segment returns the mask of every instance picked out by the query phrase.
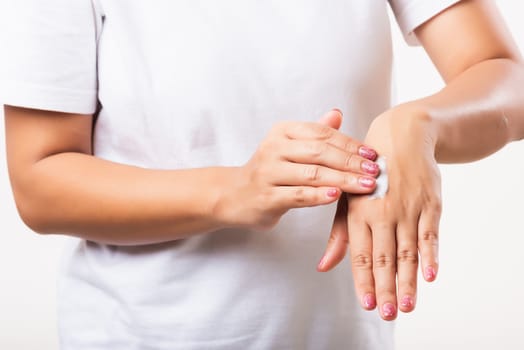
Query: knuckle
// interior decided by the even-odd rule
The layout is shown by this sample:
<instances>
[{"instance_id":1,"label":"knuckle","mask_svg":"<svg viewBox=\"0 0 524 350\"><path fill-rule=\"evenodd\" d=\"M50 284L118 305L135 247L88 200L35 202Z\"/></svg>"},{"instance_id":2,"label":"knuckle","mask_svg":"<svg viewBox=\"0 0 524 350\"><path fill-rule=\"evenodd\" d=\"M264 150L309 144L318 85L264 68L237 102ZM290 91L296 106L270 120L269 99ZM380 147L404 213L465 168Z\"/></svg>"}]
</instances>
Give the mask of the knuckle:
<instances>
[{"instance_id":1,"label":"knuckle","mask_svg":"<svg viewBox=\"0 0 524 350\"><path fill-rule=\"evenodd\" d=\"M435 194L426 199L427 204L426 207L432 212L439 214L442 212L442 201L439 195Z\"/></svg>"},{"instance_id":2,"label":"knuckle","mask_svg":"<svg viewBox=\"0 0 524 350\"><path fill-rule=\"evenodd\" d=\"M355 154L353 153L351 153L347 155L345 161L345 168L348 169L352 169L353 167L355 156Z\"/></svg>"},{"instance_id":3,"label":"knuckle","mask_svg":"<svg viewBox=\"0 0 524 350\"><path fill-rule=\"evenodd\" d=\"M292 139L301 138L305 135L306 135L310 133L309 129L310 127L307 123L301 122L297 122L289 121L285 123L286 136Z\"/></svg>"},{"instance_id":4,"label":"knuckle","mask_svg":"<svg viewBox=\"0 0 524 350\"><path fill-rule=\"evenodd\" d=\"M261 142L261 143L259 147L259 157L264 159L268 158L268 156L272 154L274 149L275 149L275 140L270 138Z\"/></svg>"},{"instance_id":5,"label":"knuckle","mask_svg":"<svg viewBox=\"0 0 524 350\"><path fill-rule=\"evenodd\" d=\"M394 257L390 254L382 253L378 253L374 258L374 267L379 268L392 268L395 266Z\"/></svg>"},{"instance_id":6,"label":"knuckle","mask_svg":"<svg viewBox=\"0 0 524 350\"><path fill-rule=\"evenodd\" d=\"M439 237L438 236L438 232L435 230L427 230L422 232L420 239L422 244L429 244L433 246L437 246Z\"/></svg>"},{"instance_id":7,"label":"knuckle","mask_svg":"<svg viewBox=\"0 0 524 350\"><path fill-rule=\"evenodd\" d=\"M306 190L303 188L298 188L293 191L294 201L296 203L301 204L306 202L307 201Z\"/></svg>"},{"instance_id":8,"label":"knuckle","mask_svg":"<svg viewBox=\"0 0 524 350\"><path fill-rule=\"evenodd\" d=\"M332 137L334 133L334 131L333 129L329 127L324 125L317 124L315 125L316 129L316 134L319 139L328 139Z\"/></svg>"},{"instance_id":9,"label":"knuckle","mask_svg":"<svg viewBox=\"0 0 524 350\"><path fill-rule=\"evenodd\" d=\"M343 176L343 184L345 184L347 186L352 186L354 185L356 181L355 176L349 173L344 173Z\"/></svg>"},{"instance_id":10,"label":"knuckle","mask_svg":"<svg viewBox=\"0 0 524 350\"><path fill-rule=\"evenodd\" d=\"M337 243L342 243L346 245L350 244L349 243L349 239L347 235L337 234L334 232L332 232L328 240L328 245L331 245Z\"/></svg>"},{"instance_id":11,"label":"knuckle","mask_svg":"<svg viewBox=\"0 0 524 350\"><path fill-rule=\"evenodd\" d=\"M276 133L272 133L267 137L260 142L258 149L258 151L262 153L267 156L279 155L285 144L285 141L282 140L281 136Z\"/></svg>"},{"instance_id":12,"label":"knuckle","mask_svg":"<svg viewBox=\"0 0 524 350\"><path fill-rule=\"evenodd\" d=\"M418 264L418 253L416 250L410 249L400 249L397 253L397 262L399 263Z\"/></svg>"},{"instance_id":13,"label":"knuckle","mask_svg":"<svg viewBox=\"0 0 524 350\"><path fill-rule=\"evenodd\" d=\"M355 268L362 269L371 269L373 265L371 254L365 253L357 253L351 257L352 264Z\"/></svg>"},{"instance_id":14,"label":"knuckle","mask_svg":"<svg viewBox=\"0 0 524 350\"><path fill-rule=\"evenodd\" d=\"M395 215L398 215L398 213L393 207L393 202L386 202L377 209L376 214L376 221L371 223L371 227L373 232L383 239L391 236L396 237L396 228L397 224L395 221ZM394 254L393 249L390 253Z\"/></svg>"},{"instance_id":15,"label":"knuckle","mask_svg":"<svg viewBox=\"0 0 524 350\"><path fill-rule=\"evenodd\" d=\"M432 211L437 213L441 213L442 209L442 202L440 198L434 198L434 199L430 201L429 206Z\"/></svg>"},{"instance_id":16,"label":"knuckle","mask_svg":"<svg viewBox=\"0 0 524 350\"><path fill-rule=\"evenodd\" d=\"M320 178L320 167L316 165L311 165L313 166L308 166L304 168L304 173L303 175L306 181L311 182L317 182Z\"/></svg>"},{"instance_id":17,"label":"knuckle","mask_svg":"<svg viewBox=\"0 0 524 350\"><path fill-rule=\"evenodd\" d=\"M312 157L319 158L327 151L328 145L327 143L323 142L312 142L310 145L310 152Z\"/></svg>"},{"instance_id":18,"label":"knuckle","mask_svg":"<svg viewBox=\"0 0 524 350\"><path fill-rule=\"evenodd\" d=\"M347 152L355 153L356 148L357 148L353 140L349 139L350 140L346 140L344 144L343 149Z\"/></svg>"},{"instance_id":19,"label":"knuckle","mask_svg":"<svg viewBox=\"0 0 524 350\"><path fill-rule=\"evenodd\" d=\"M306 187L299 187L293 191L293 199L295 206L299 207L303 207L308 206L320 204L322 201L321 197L318 192L313 189Z\"/></svg>"}]
</instances>

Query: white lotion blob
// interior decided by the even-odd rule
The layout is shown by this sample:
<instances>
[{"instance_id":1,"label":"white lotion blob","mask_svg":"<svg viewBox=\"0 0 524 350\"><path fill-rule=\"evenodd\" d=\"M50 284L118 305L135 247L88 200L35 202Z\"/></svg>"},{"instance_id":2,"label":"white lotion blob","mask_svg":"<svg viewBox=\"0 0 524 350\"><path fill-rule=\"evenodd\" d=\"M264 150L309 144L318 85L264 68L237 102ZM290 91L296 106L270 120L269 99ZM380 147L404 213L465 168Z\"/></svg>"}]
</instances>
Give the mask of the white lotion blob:
<instances>
[{"instance_id":1,"label":"white lotion blob","mask_svg":"<svg viewBox=\"0 0 524 350\"><path fill-rule=\"evenodd\" d=\"M386 158L382 156L379 156L376 161L376 162L380 169L380 173L376 180L376 187L375 191L371 194L369 196L370 199L376 199L383 198L386 194L388 190L388 178L387 169Z\"/></svg>"}]
</instances>

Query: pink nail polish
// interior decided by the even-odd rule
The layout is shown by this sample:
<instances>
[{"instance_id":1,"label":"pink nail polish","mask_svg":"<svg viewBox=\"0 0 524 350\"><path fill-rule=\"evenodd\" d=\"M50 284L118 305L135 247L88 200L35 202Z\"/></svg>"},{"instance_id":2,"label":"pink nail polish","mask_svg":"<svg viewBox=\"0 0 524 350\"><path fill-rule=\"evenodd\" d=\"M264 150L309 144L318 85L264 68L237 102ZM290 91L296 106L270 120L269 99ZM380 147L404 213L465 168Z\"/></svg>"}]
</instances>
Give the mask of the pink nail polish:
<instances>
[{"instance_id":1,"label":"pink nail polish","mask_svg":"<svg viewBox=\"0 0 524 350\"><path fill-rule=\"evenodd\" d=\"M339 190L335 188L332 188L327 191L327 195L328 197L333 198L338 197L339 193Z\"/></svg>"},{"instance_id":2,"label":"pink nail polish","mask_svg":"<svg viewBox=\"0 0 524 350\"><path fill-rule=\"evenodd\" d=\"M425 279L429 281L433 281L434 280L436 276L436 272L434 268L431 266L427 266L425 269Z\"/></svg>"},{"instance_id":3,"label":"pink nail polish","mask_svg":"<svg viewBox=\"0 0 524 350\"><path fill-rule=\"evenodd\" d=\"M384 317L391 318L389 317L394 317L396 313L396 309L394 305L390 303L387 303L382 306L382 312Z\"/></svg>"},{"instance_id":4,"label":"pink nail polish","mask_svg":"<svg viewBox=\"0 0 524 350\"><path fill-rule=\"evenodd\" d=\"M363 300L363 304L366 309L371 310L375 308L376 307L376 303L375 298L372 293L367 293L369 294L364 295Z\"/></svg>"},{"instance_id":5,"label":"pink nail polish","mask_svg":"<svg viewBox=\"0 0 524 350\"><path fill-rule=\"evenodd\" d=\"M407 295L403 297L401 301L401 306L405 308L409 308L409 309L413 307L414 303L413 299L409 296Z\"/></svg>"},{"instance_id":6,"label":"pink nail polish","mask_svg":"<svg viewBox=\"0 0 524 350\"><path fill-rule=\"evenodd\" d=\"M364 177L360 177L358 181L359 181L359 183L362 187L371 188L375 186L375 180L374 178Z\"/></svg>"},{"instance_id":7,"label":"pink nail polish","mask_svg":"<svg viewBox=\"0 0 524 350\"><path fill-rule=\"evenodd\" d=\"M365 146L359 147L358 154L363 157L371 160L375 160L377 157L377 152Z\"/></svg>"},{"instance_id":8,"label":"pink nail polish","mask_svg":"<svg viewBox=\"0 0 524 350\"><path fill-rule=\"evenodd\" d=\"M378 173L379 171L379 167L376 163L372 162L364 161L361 165L362 169L366 172L374 175Z\"/></svg>"}]
</instances>

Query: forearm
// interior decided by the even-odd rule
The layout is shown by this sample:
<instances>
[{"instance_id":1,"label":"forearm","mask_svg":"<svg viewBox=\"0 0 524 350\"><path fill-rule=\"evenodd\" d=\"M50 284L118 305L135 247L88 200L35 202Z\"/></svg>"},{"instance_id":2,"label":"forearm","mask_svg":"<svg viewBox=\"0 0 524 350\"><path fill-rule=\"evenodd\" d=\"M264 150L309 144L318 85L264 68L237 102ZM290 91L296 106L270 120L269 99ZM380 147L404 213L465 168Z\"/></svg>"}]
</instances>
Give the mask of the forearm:
<instances>
[{"instance_id":1,"label":"forearm","mask_svg":"<svg viewBox=\"0 0 524 350\"><path fill-rule=\"evenodd\" d=\"M35 163L24 177L17 180L20 189L16 195L22 197L19 203L24 203L24 207L19 209L26 223L38 232L67 234L99 242L124 245L158 243L187 237L191 235L221 229L223 224L213 214L213 207L221 187L226 184L233 171L233 168L213 168L169 171L165 170L151 170L114 163L79 153L62 153L47 157Z\"/></svg>"},{"instance_id":2,"label":"forearm","mask_svg":"<svg viewBox=\"0 0 524 350\"><path fill-rule=\"evenodd\" d=\"M112 162L92 156L92 119L87 116L6 106L5 110L7 158L11 182L19 213L27 225L37 232L67 234L98 242L125 245L160 243L226 228L265 230L273 228L285 213L292 209L327 205L337 201L341 193L369 193L373 191L378 168L370 161L377 154L359 142L337 131L342 117L339 111L334 110L325 114L318 123L282 122L274 126L245 165L237 167L216 167L180 170L152 170Z\"/></svg>"},{"instance_id":3,"label":"forearm","mask_svg":"<svg viewBox=\"0 0 524 350\"><path fill-rule=\"evenodd\" d=\"M448 83L446 87L434 95L408 103L414 109L423 113L434 129L435 140L435 156L438 162L445 163L467 162L477 160L495 152L511 141L524 138L524 66L507 59L494 59L481 62L473 66L459 75Z\"/></svg>"}]
</instances>

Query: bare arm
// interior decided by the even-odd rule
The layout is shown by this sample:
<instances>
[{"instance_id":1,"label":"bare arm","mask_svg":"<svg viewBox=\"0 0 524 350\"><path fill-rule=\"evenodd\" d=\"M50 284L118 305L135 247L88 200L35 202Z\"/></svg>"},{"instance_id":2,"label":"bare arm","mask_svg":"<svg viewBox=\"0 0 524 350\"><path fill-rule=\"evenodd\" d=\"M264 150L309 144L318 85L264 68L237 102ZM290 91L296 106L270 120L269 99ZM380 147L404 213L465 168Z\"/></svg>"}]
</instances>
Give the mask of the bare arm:
<instances>
[{"instance_id":1,"label":"bare arm","mask_svg":"<svg viewBox=\"0 0 524 350\"><path fill-rule=\"evenodd\" d=\"M495 6L488 0L464 0L441 13L417 29L416 34L446 82L446 87L436 94L397 106L378 116L371 125L365 141L388 159L389 190L384 198L371 200L364 196L350 196L346 208L340 202L325 257L318 270L326 271L336 265L344 256L349 242L356 290L364 309L371 310L378 306L383 320L395 319L398 310L409 312L415 309L417 295L417 270L419 266L419 254L421 271L426 281L434 281L438 272L438 243L441 208L440 177L437 162L467 162L482 158L496 151L511 141L524 138L524 63Z\"/></svg>"},{"instance_id":2,"label":"bare arm","mask_svg":"<svg viewBox=\"0 0 524 350\"><path fill-rule=\"evenodd\" d=\"M463 0L416 29L417 36L447 84L442 90L432 95L397 106L381 115L376 119L370 130L373 138L391 139L393 133L397 138L402 135L424 134L434 151L435 159L441 163L461 163L481 159L498 150L509 142L524 138L524 61L492 0ZM405 146L394 145L384 147L400 149ZM407 144L414 137L409 137L401 142Z\"/></svg>"},{"instance_id":3,"label":"bare arm","mask_svg":"<svg viewBox=\"0 0 524 350\"><path fill-rule=\"evenodd\" d=\"M202 232L220 228L222 224L212 218L212 209L219 187L215 184L221 180L225 184L233 169L220 168L214 169L179 171L156 171L109 162L91 156L91 141L92 117L83 115L70 115L5 106L7 151L11 181L20 215L29 226L40 233L61 233L72 234L102 242L126 244L153 243L183 236L193 232Z\"/></svg>"},{"instance_id":4,"label":"bare arm","mask_svg":"<svg viewBox=\"0 0 524 350\"><path fill-rule=\"evenodd\" d=\"M92 116L75 115L5 106L5 111L8 164L12 186L19 212L27 225L39 233L62 233L100 242L125 245L155 243L184 238L195 234L213 231L226 227L267 228L276 224L281 216L289 209L327 204L337 200L342 190L358 193L371 192L374 186L373 174L366 175L361 165L370 161L356 154L362 149L362 144L337 132L341 117L335 110L324 116L324 125L312 123L283 123L276 126L246 165L241 167L222 167L180 170L154 170L120 164L100 159L91 154ZM363 187L361 179L369 179Z\"/></svg>"},{"instance_id":5,"label":"bare arm","mask_svg":"<svg viewBox=\"0 0 524 350\"><path fill-rule=\"evenodd\" d=\"M443 16L438 16L420 27L416 31L417 36L447 83L443 90L431 96L410 103L412 108L417 109L434 124L436 141L435 155L438 162L465 162L480 159L498 150L508 142L524 138L524 62L504 23L492 1L482 0L470 0L461 2ZM466 25L455 25L460 22Z\"/></svg>"}]
</instances>

